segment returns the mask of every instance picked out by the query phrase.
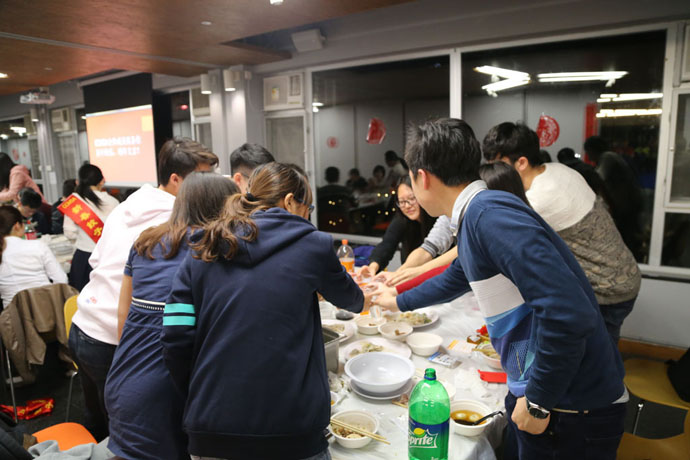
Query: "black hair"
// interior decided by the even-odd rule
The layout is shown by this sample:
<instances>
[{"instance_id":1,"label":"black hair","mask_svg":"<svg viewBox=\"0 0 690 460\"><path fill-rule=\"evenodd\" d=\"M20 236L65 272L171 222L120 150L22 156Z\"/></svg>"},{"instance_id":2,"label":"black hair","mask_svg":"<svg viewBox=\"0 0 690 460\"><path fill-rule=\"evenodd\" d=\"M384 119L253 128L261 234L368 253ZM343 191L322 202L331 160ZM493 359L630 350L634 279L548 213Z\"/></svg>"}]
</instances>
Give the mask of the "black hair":
<instances>
[{"instance_id":1,"label":"black hair","mask_svg":"<svg viewBox=\"0 0 690 460\"><path fill-rule=\"evenodd\" d=\"M230 156L231 171L235 173L238 169L243 168L247 169L248 174L261 165L275 161L273 155L261 145L253 143L245 143L233 151Z\"/></svg>"},{"instance_id":2,"label":"black hair","mask_svg":"<svg viewBox=\"0 0 690 460\"><path fill-rule=\"evenodd\" d=\"M602 137L598 136L592 136L587 138L584 144L584 149L588 154L593 155L598 157L602 153L608 150L608 145L606 141Z\"/></svg>"},{"instance_id":3,"label":"black hair","mask_svg":"<svg viewBox=\"0 0 690 460\"><path fill-rule=\"evenodd\" d=\"M75 191L77 186L76 184L76 180L74 179L68 179L63 182L62 191L62 197L66 197L70 195Z\"/></svg>"},{"instance_id":4,"label":"black hair","mask_svg":"<svg viewBox=\"0 0 690 460\"><path fill-rule=\"evenodd\" d=\"M165 142L161 148L158 157L158 176L159 184L164 186L168 184L172 174L176 174L183 178L196 169L199 164L206 164L214 168L218 163L218 157L205 146L188 138L176 137Z\"/></svg>"},{"instance_id":5,"label":"black hair","mask_svg":"<svg viewBox=\"0 0 690 460\"><path fill-rule=\"evenodd\" d=\"M21 205L33 209L39 209L42 204L42 200L41 195L31 188L26 187L20 190L18 194Z\"/></svg>"},{"instance_id":6,"label":"black hair","mask_svg":"<svg viewBox=\"0 0 690 460\"><path fill-rule=\"evenodd\" d=\"M326 181L329 183L337 183L339 180L340 176L340 172L338 168L336 167L331 166L331 167L326 168L325 175Z\"/></svg>"},{"instance_id":7,"label":"black hair","mask_svg":"<svg viewBox=\"0 0 690 460\"><path fill-rule=\"evenodd\" d=\"M571 148L568 147L560 149L557 155L557 158L560 163L567 163L572 162L576 160L574 150Z\"/></svg>"},{"instance_id":8,"label":"black hair","mask_svg":"<svg viewBox=\"0 0 690 460\"><path fill-rule=\"evenodd\" d=\"M447 186L455 186L468 183L479 179L478 169L481 159L481 152L479 144L471 127L463 120L451 118L442 118L428 121L419 126L412 126L408 129L405 158L410 170L416 179L419 170L423 169L437 177Z\"/></svg>"},{"instance_id":9,"label":"black hair","mask_svg":"<svg viewBox=\"0 0 690 460\"><path fill-rule=\"evenodd\" d=\"M540 154L539 138L536 133L525 125L520 123L505 122L491 128L484 138L482 147L484 158L490 162L505 157L509 158L510 162L514 163L521 157L525 157L531 166L537 166L543 164Z\"/></svg>"},{"instance_id":10,"label":"black hair","mask_svg":"<svg viewBox=\"0 0 690 460\"><path fill-rule=\"evenodd\" d=\"M354 168L350 169L348 174L350 175L357 174L355 175L360 176L360 173L358 169L357 168Z\"/></svg>"},{"instance_id":11,"label":"black hair","mask_svg":"<svg viewBox=\"0 0 690 460\"><path fill-rule=\"evenodd\" d=\"M391 150L389 150L385 152L385 160L386 162L391 161L397 161L400 159L395 151Z\"/></svg>"},{"instance_id":12,"label":"black hair","mask_svg":"<svg viewBox=\"0 0 690 460\"><path fill-rule=\"evenodd\" d=\"M418 221L412 221L404 214L396 202L397 209L396 213L403 217L405 222L405 227L401 241L403 253L409 255L412 251L420 246L436 222L436 218L431 216L419 204L420 215ZM400 180L396 187L396 194L401 185L405 185L412 190L411 180L408 174Z\"/></svg>"},{"instance_id":13,"label":"black hair","mask_svg":"<svg viewBox=\"0 0 690 460\"><path fill-rule=\"evenodd\" d=\"M10 172L12 168L16 165L8 154L4 152L0 152L0 190L5 190L3 189L9 188L9 182Z\"/></svg>"},{"instance_id":14,"label":"black hair","mask_svg":"<svg viewBox=\"0 0 690 460\"><path fill-rule=\"evenodd\" d=\"M2 261L2 253L4 249L4 238L11 233L13 227L18 223L23 222L23 217L19 210L12 206L7 205L3 206L0 206L0 264Z\"/></svg>"},{"instance_id":15,"label":"black hair","mask_svg":"<svg viewBox=\"0 0 690 460\"><path fill-rule=\"evenodd\" d=\"M488 188L492 190L500 190L514 194L529 206L531 207L525 193L524 187L520 175L514 167L503 162L497 162L484 164L480 166L479 171L480 176L484 182L486 182Z\"/></svg>"},{"instance_id":16,"label":"black hair","mask_svg":"<svg viewBox=\"0 0 690 460\"><path fill-rule=\"evenodd\" d=\"M99 208L101 207L102 201L91 188L91 186L97 186L104 178L102 172L99 167L91 164L85 164L80 167L78 174L79 182L75 191L82 197L89 200Z\"/></svg>"},{"instance_id":17,"label":"black hair","mask_svg":"<svg viewBox=\"0 0 690 460\"><path fill-rule=\"evenodd\" d=\"M377 172L381 172L385 177L386 171L383 165L376 165L373 170L373 175L376 175Z\"/></svg>"}]
</instances>

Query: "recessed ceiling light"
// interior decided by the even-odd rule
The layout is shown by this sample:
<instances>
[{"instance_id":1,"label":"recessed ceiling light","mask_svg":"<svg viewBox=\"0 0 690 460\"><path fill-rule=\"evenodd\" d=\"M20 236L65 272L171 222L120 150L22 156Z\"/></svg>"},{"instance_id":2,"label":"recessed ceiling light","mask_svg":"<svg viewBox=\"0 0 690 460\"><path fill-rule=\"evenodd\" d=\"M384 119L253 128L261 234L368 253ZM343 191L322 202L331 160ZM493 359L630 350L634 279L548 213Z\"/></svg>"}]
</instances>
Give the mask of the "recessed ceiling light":
<instances>
[{"instance_id":1,"label":"recessed ceiling light","mask_svg":"<svg viewBox=\"0 0 690 460\"><path fill-rule=\"evenodd\" d=\"M8 78L8 74L0 72L0 78Z\"/></svg>"},{"instance_id":2,"label":"recessed ceiling light","mask_svg":"<svg viewBox=\"0 0 690 460\"><path fill-rule=\"evenodd\" d=\"M212 22L210 21L203 21L202 20L201 25L208 26L212 25Z\"/></svg>"},{"instance_id":3,"label":"recessed ceiling light","mask_svg":"<svg viewBox=\"0 0 690 460\"><path fill-rule=\"evenodd\" d=\"M270 4L273 5L279 5L283 4L283 0L270 0Z\"/></svg>"},{"instance_id":4,"label":"recessed ceiling light","mask_svg":"<svg viewBox=\"0 0 690 460\"><path fill-rule=\"evenodd\" d=\"M54 69L51 67L44 67L44 70L48 71L52 71Z\"/></svg>"},{"instance_id":5,"label":"recessed ceiling light","mask_svg":"<svg viewBox=\"0 0 690 460\"><path fill-rule=\"evenodd\" d=\"M321 102L313 102L312 105L314 107L322 107L324 104Z\"/></svg>"}]
</instances>

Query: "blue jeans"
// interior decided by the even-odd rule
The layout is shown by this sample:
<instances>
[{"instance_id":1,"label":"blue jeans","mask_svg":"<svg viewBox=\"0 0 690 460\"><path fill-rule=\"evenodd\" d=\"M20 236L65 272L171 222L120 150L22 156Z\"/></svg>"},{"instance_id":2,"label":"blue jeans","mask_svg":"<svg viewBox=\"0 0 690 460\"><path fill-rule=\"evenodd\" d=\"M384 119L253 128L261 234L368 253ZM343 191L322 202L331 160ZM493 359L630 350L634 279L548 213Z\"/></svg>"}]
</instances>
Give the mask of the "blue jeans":
<instances>
[{"instance_id":1,"label":"blue jeans","mask_svg":"<svg viewBox=\"0 0 690 460\"><path fill-rule=\"evenodd\" d=\"M84 396L86 427L99 442L108 436L108 418L104 402L104 391L106 379L112 362L116 346L99 341L87 335L73 324L71 328L68 345L73 359L77 365Z\"/></svg>"},{"instance_id":2,"label":"blue jeans","mask_svg":"<svg viewBox=\"0 0 690 460\"><path fill-rule=\"evenodd\" d=\"M533 435L518 429L511 418L517 398L508 392L505 401L509 424L508 429L512 431L517 445L506 445L507 456L504 452L504 458L518 458L522 460L540 460L544 459L563 460L615 460L617 449L624 431L626 404L612 404L608 407L591 411L587 414L571 414L552 411L549 424L545 432L539 435Z\"/></svg>"},{"instance_id":3,"label":"blue jeans","mask_svg":"<svg viewBox=\"0 0 690 460\"><path fill-rule=\"evenodd\" d=\"M620 337L620 332L623 321L632 311L636 298L615 304L608 304L600 305L600 310L605 322L606 327L615 344L617 345Z\"/></svg>"}]
</instances>

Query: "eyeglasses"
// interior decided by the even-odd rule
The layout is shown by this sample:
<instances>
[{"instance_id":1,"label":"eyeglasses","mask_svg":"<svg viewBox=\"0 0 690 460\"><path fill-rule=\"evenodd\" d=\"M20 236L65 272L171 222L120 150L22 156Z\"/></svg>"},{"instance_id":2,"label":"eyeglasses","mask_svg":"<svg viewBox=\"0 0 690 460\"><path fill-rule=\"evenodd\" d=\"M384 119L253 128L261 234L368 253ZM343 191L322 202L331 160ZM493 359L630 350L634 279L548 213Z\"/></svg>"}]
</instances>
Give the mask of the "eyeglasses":
<instances>
[{"instance_id":1,"label":"eyeglasses","mask_svg":"<svg viewBox=\"0 0 690 460\"><path fill-rule=\"evenodd\" d=\"M417 202L416 198L414 197L411 198L407 200L399 200L397 201L397 205L402 208L403 207L412 206L416 204Z\"/></svg>"},{"instance_id":2,"label":"eyeglasses","mask_svg":"<svg viewBox=\"0 0 690 460\"><path fill-rule=\"evenodd\" d=\"M313 212L315 208L314 204L310 204L309 206L308 204L308 210L310 216L312 212ZM294 198L297 202L303 205L307 205L306 204L303 200L295 198Z\"/></svg>"}]
</instances>

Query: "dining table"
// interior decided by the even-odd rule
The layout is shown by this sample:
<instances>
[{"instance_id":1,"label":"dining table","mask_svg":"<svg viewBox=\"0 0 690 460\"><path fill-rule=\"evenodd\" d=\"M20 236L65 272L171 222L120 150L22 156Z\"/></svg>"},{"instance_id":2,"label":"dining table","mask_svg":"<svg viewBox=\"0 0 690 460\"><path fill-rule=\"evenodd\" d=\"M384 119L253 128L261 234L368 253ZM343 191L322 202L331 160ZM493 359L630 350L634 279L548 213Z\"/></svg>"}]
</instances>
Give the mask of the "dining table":
<instances>
[{"instance_id":1,"label":"dining table","mask_svg":"<svg viewBox=\"0 0 690 460\"><path fill-rule=\"evenodd\" d=\"M451 384L455 391L451 400L469 399L483 403L492 410L504 410L504 399L508 391L506 383L489 383L481 379L479 370L497 372L479 352L472 350L473 346L466 339L473 336L485 324L472 291L450 302L416 310L416 312L428 312L431 317L438 317L432 324L415 328L415 332L426 332L439 335L443 340L440 352L449 354L460 361L454 368L432 362L428 358L411 353L410 358L420 376L426 368L435 368L438 379ZM348 345L358 340L382 336L364 335L356 332L339 344L339 363L337 375L330 373L332 390L337 390L338 401L332 408L331 415L350 410L364 410L376 416L379 421L378 434L386 438L390 445L373 440L363 447L356 449L345 448L337 443L334 437L330 438L330 452L333 459L408 459L408 409L392 403L395 400L379 400L361 396L352 390L344 368L346 358L344 350ZM493 418L480 436L468 437L454 433L451 426L449 436L449 460L496 460L495 449L501 444L503 432L507 422L503 414ZM322 320L334 320L337 310L332 304L322 301L319 306ZM353 319L348 321L357 330Z\"/></svg>"},{"instance_id":2,"label":"dining table","mask_svg":"<svg viewBox=\"0 0 690 460\"><path fill-rule=\"evenodd\" d=\"M56 234L54 235L42 235L40 239L51 251L63 270L67 273L70 271L72 258L76 250L76 245L63 234Z\"/></svg>"}]
</instances>

